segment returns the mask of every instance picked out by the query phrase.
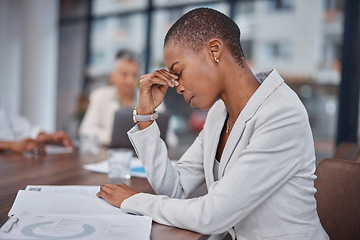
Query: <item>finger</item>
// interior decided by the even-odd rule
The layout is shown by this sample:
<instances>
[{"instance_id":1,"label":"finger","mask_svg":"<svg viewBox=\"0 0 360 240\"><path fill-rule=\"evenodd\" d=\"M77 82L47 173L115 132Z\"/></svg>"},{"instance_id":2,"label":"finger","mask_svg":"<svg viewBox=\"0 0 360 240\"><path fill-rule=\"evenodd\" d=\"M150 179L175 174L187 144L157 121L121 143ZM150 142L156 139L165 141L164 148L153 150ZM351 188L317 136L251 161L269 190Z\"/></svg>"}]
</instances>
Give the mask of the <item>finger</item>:
<instances>
[{"instance_id":1,"label":"finger","mask_svg":"<svg viewBox=\"0 0 360 240\"><path fill-rule=\"evenodd\" d=\"M159 71L163 74L167 76L169 79L173 79L178 80L179 78L180 77L176 74L165 69L160 69Z\"/></svg>"},{"instance_id":2,"label":"finger","mask_svg":"<svg viewBox=\"0 0 360 240\"><path fill-rule=\"evenodd\" d=\"M173 78L169 75L167 75L164 71L160 70L157 70L149 74L145 75L140 78L140 86L150 87L150 86L155 84L166 85L173 87L175 86L174 82L174 78Z\"/></svg>"},{"instance_id":3,"label":"finger","mask_svg":"<svg viewBox=\"0 0 360 240\"><path fill-rule=\"evenodd\" d=\"M146 87L144 88L149 89L155 85L163 85L170 86L168 81L163 79L156 76L151 76L153 77L150 77L144 81L140 81L140 88Z\"/></svg>"},{"instance_id":4,"label":"finger","mask_svg":"<svg viewBox=\"0 0 360 240\"><path fill-rule=\"evenodd\" d=\"M104 184L101 186L107 188L112 189L116 189L114 188L118 185L114 184L110 184L106 183L108 184Z\"/></svg>"},{"instance_id":5,"label":"finger","mask_svg":"<svg viewBox=\"0 0 360 240\"><path fill-rule=\"evenodd\" d=\"M179 79L178 75L175 74L165 69L160 69L162 70L158 70L160 71L169 78L169 80L174 84L172 85L178 86L179 84L178 79Z\"/></svg>"},{"instance_id":6,"label":"finger","mask_svg":"<svg viewBox=\"0 0 360 240\"><path fill-rule=\"evenodd\" d=\"M109 186L103 185L100 187L100 191L102 191L110 195L111 193L111 192L115 189Z\"/></svg>"},{"instance_id":7,"label":"finger","mask_svg":"<svg viewBox=\"0 0 360 240\"><path fill-rule=\"evenodd\" d=\"M158 77L161 78L163 81L167 82L168 86L173 87L175 86L175 82L174 82L177 78L177 76L173 74L172 74L167 71L163 69L159 70L157 70L153 73Z\"/></svg>"},{"instance_id":8,"label":"finger","mask_svg":"<svg viewBox=\"0 0 360 240\"><path fill-rule=\"evenodd\" d=\"M96 195L98 196L96 197L102 198L106 200L110 197L110 196L111 195L106 192L102 190L100 190Z\"/></svg>"},{"instance_id":9,"label":"finger","mask_svg":"<svg viewBox=\"0 0 360 240\"><path fill-rule=\"evenodd\" d=\"M72 148L73 147L72 142L68 137L64 136L64 138L62 140L62 144L63 146Z\"/></svg>"}]
</instances>

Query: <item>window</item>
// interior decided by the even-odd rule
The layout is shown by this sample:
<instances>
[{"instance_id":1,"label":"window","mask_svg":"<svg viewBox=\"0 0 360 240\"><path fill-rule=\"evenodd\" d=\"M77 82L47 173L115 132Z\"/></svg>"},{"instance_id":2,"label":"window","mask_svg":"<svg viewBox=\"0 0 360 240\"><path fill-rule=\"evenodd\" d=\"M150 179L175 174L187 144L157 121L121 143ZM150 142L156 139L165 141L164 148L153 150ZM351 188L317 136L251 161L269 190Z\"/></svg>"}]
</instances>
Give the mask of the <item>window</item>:
<instances>
[{"instance_id":1,"label":"window","mask_svg":"<svg viewBox=\"0 0 360 240\"><path fill-rule=\"evenodd\" d=\"M270 12L289 11L290 11L294 9L294 0L267 0L267 10Z\"/></svg>"},{"instance_id":2,"label":"window","mask_svg":"<svg viewBox=\"0 0 360 240\"><path fill-rule=\"evenodd\" d=\"M271 61L287 61L291 59L291 44L287 41L272 41L274 42L269 42L265 43L264 56L265 54L266 60Z\"/></svg>"},{"instance_id":3,"label":"window","mask_svg":"<svg viewBox=\"0 0 360 240\"><path fill-rule=\"evenodd\" d=\"M164 67L163 56L163 43L166 32L174 22L186 12L197 7L208 7L216 9L230 16L239 25L241 32L241 42L247 62L255 73L274 68L283 76L286 82L298 95L307 109L315 140L318 160L331 156L334 143L337 113L337 93L340 80L344 13L344 0L313 0L310 5L308 1L298 0L235 0L231 1L211 0L60 0L60 39L59 84L58 99L75 101L75 95L81 93L86 96L93 87L107 82L107 75L111 69L116 51L122 48L129 48L138 54L142 64L142 73L148 72ZM184 139L180 136L181 143L191 143L195 134L187 130L188 120L193 111L173 89L169 89L165 102L169 110L179 117L175 122L181 129ZM67 108L63 104L58 106L58 128L68 121L76 110ZM67 81L74 81L71 96L65 90ZM69 46L73 40L73 47Z\"/></svg>"},{"instance_id":4,"label":"window","mask_svg":"<svg viewBox=\"0 0 360 240\"><path fill-rule=\"evenodd\" d=\"M144 58L143 54L145 50L146 30L146 20L145 15L141 13L136 14L128 15L117 17L113 17L97 19L92 22L90 37L90 60L89 67L92 74L102 74L111 71L113 62L117 51L121 49L126 48L131 50L138 54L144 64Z\"/></svg>"},{"instance_id":5,"label":"window","mask_svg":"<svg viewBox=\"0 0 360 240\"><path fill-rule=\"evenodd\" d=\"M127 13L130 11L145 10L148 6L148 0L92 0L92 14L95 16L99 16L103 15L123 13Z\"/></svg>"}]
</instances>

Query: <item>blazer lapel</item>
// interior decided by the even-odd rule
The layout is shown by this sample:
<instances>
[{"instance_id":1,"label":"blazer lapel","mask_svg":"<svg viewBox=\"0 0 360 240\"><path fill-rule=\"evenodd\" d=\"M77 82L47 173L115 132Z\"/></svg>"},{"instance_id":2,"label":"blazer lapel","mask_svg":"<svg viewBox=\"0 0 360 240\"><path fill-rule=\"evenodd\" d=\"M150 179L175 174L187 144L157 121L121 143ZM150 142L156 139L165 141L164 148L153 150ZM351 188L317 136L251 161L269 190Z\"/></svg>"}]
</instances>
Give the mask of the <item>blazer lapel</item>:
<instances>
[{"instance_id":1,"label":"blazer lapel","mask_svg":"<svg viewBox=\"0 0 360 240\"><path fill-rule=\"evenodd\" d=\"M223 129L224 123L226 119L227 113L225 106L223 104L223 107L215 119L208 120L212 121L207 124L207 128L212 128L206 130L208 131L204 131L204 145L203 147L204 151L204 169L207 187L214 183L214 178L213 171L214 163L216 156L217 148L222 129Z\"/></svg>"},{"instance_id":2,"label":"blazer lapel","mask_svg":"<svg viewBox=\"0 0 360 240\"><path fill-rule=\"evenodd\" d=\"M226 144L224 148L220 163L219 170L219 177L222 177L224 175L224 171L237 145L240 140L245 128L247 121L253 117L257 110L275 89L285 81L281 77L276 70L272 70L268 76L266 77L267 74L259 75L256 76L258 80L261 84L259 87L250 99L244 108L241 112L233 127Z\"/></svg>"}]
</instances>

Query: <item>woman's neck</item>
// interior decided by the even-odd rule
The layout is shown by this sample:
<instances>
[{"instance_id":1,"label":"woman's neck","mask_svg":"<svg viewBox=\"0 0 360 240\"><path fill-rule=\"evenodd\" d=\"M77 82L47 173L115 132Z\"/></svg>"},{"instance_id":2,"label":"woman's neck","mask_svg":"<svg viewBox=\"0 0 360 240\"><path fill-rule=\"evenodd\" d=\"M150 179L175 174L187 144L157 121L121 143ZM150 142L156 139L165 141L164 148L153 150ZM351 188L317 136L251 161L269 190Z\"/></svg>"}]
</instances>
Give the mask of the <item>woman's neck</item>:
<instances>
[{"instance_id":1,"label":"woman's neck","mask_svg":"<svg viewBox=\"0 0 360 240\"><path fill-rule=\"evenodd\" d=\"M224 72L229 73L225 75L224 84L225 84L223 93L220 98L224 101L227 111L229 115L229 121L231 122L236 120L240 113L247 103L251 97L260 85L256 78L246 63L244 67L238 65L231 67Z\"/></svg>"}]
</instances>

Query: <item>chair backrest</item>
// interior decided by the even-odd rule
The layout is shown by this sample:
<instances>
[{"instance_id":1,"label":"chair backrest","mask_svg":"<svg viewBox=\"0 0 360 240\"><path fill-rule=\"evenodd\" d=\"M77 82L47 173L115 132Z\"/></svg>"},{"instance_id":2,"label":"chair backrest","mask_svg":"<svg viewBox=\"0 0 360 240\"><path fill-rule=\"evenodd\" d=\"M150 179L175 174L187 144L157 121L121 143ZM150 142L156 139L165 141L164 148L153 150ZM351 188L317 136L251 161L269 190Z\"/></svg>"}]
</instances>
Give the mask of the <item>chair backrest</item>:
<instances>
[{"instance_id":1,"label":"chair backrest","mask_svg":"<svg viewBox=\"0 0 360 240\"><path fill-rule=\"evenodd\" d=\"M345 160L335 159L323 159L317 167L316 172L317 178L315 181L315 187L317 190L315 197L317 201L317 209L321 223L331 239L336 240L360 240L360 164L358 163Z\"/></svg>"},{"instance_id":2,"label":"chair backrest","mask_svg":"<svg viewBox=\"0 0 360 240\"><path fill-rule=\"evenodd\" d=\"M346 160L355 161L360 163L360 145L350 142L343 142L339 144L333 157L338 159L342 159Z\"/></svg>"}]
</instances>

